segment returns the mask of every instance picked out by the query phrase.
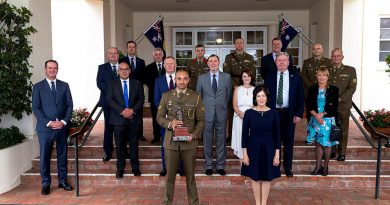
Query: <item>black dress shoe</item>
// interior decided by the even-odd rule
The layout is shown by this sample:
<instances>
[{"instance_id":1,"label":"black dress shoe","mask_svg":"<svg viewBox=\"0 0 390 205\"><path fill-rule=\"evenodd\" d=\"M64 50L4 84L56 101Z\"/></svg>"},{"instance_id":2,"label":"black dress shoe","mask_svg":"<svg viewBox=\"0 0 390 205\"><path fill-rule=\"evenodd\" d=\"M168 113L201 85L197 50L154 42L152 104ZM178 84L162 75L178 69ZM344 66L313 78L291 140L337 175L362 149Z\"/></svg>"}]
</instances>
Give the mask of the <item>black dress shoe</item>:
<instances>
[{"instance_id":1,"label":"black dress shoe","mask_svg":"<svg viewBox=\"0 0 390 205\"><path fill-rule=\"evenodd\" d=\"M219 174L222 176L225 176L226 174L225 170L223 169L218 169L217 172Z\"/></svg>"},{"instance_id":2,"label":"black dress shoe","mask_svg":"<svg viewBox=\"0 0 390 205\"><path fill-rule=\"evenodd\" d=\"M43 186L41 190L41 194L44 195L49 195L50 193L50 186Z\"/></svg>"},{"instance_id":3,"label":"black dress shoe","mask_svg":"<svg viewBox=\"0 0 390 205\"><path fill-rule=\"evenodd\" d=\"M285 173L287 177L293 177L293 172L290 170L286 170Z\"/></svg>"},{"instance_id":4,"label":"black dress shoe","mask_svg":"<svg viewBox=\"0 0 390 205\"><path fill-rule=\"evenodd\" d=\"M211 176L213 174L213 170L211 169L206 169L205 173L207 176Z\"/></svg>"},{"instance_id":5,"label":"black dress shoe","mask_svg":"<svg viewBox=\"0 0 390 205\"><path fill-rule=\"evenodd\" d=\"M312 173L311 171L311 175L318 175L323 173L323 167L321 167L321 168L317 170L317 167Z\"/></svg>"},{"instance_id":6,"label":"black dress shoe","mask_svg":"<svg viewBox=\"0 0 390 205\"><path fill-rule=\"evenodd\" d=\"M180 176L185 176L185 173L183 169L178 169L177 172Z\"/></svg>"},{"instance_id":7,"label":"black dress shoe","mask_svg":"<svg viewBox=\"0 0 390 205\"><path fill-rule=\"evenodd\" d=\"M166 169L162 169L159 175L160 176L166 176L167 172L167 170Z\"/></svg>"},{"instance_id":8,"label":"black dress shoe","mask_svg":"<svg viewBox=\"0 0 390 205\"><path fill-rule=\"evenodd\" d=\"M141 173L139 169L132 169L132 174L133 172L134 176L141 176Z\"/></svg>"},{"instance_id":9,"label":"black dress shoe","mask_svg":"<svg viewBox=\"0 0 390 205\"><path fill-rule=\"evenodd\" d=\"M139 139L141 141L146 141L146 138L144 136L140 136Z\"/></svg>"},{"instance_id":10,"label":"black dress shoe","mask_svg":"<svg viewBox=\"0 0 390 205\"><path fill-rule=\"evenodd\" d=\"M67 191L72 191L73 189L73 187L69 184L66 182L63 183L58 185L59 188L62 188Z\"/></svg>"},{"instance_id":11,"label":"black dress shoe","mask_svg":"<svg viewBox=\"0 0 390 205\"><path fill-rule=\"evenodd\" d=\"M103 158L104 163L105 162L110 161L110 159L113 157L111 156L110 156L106 154L105 154Z\"/></svg>"},{"instance_id":12,"label":"black dress shoe","mask_svg":"<svg viewBox=\"0 0 390 205\"><path fill-rule=\"evenodd\" d=\"M150 142L153 144L159 144L160 143L160 139L159 138L155 138Z\"/></svg>"},{"instance_id":13,"label":"black dress shoe","mask_svg":"<svg viewBox=\"0 0 390 205\"><path fill-rule=\"evenodd\" d=\"M118 170L116 173L116 178L123 178L124 172L124 170Z\"/></svg>"},{"instance_id":14,"label":"black dress shoe","mask_svg":"<svg viewBox=\"0 0 390 205\"><path fill-rule=\"evenodd\" d=\"M326 167L323 169L322 176L327 176L328 174L328 167Z\"/></svg>"},{"instance_id":15,"label":"black dress shoe","mask_svg":"<svg viewBox=\"0 0 390 205\"><path fill-rule=\"evenodd\" d=\"M345 155L340 155L337 159L337 161L345 161Z\"/></svg>"}]
</instances>

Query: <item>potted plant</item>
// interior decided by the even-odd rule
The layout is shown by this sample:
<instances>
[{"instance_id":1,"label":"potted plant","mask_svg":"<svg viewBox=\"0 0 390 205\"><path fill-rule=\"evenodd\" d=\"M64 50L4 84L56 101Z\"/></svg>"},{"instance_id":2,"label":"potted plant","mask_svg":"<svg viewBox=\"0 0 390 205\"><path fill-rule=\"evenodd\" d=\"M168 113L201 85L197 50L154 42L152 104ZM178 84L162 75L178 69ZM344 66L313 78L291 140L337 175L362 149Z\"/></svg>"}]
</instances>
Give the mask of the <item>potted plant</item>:
<instances>
[{"instance_id":1,"label":"potted plant","mask_svg":"<svg viewBox=\"0 0 390 205\"><path fill-rule=\"evenodd\" d=\"M84 122L85 122L90 114L91 113L87 111L87 108L76 108L78 109L74 109L72 113L72 118L71 118L69 134L71 135L72 134L79 131ZM93 119L92 121L92 117L87 123L85 128L84 128L80 134L81 137L87 130L88 130L90 125L92 125Z\"/></svg>"},{"instance_id":2,"label":"potted plant","mask_svg":"<svg viewBox=\"0 0 390 205\"><path fill-rule=\"evenodd\" d=\"M386 56L385 61L387 65L389 68L384 70L387 72L390 72L390 54Z\"/></svg>"},{"instance_id":3,"label":"potted plant","mask_svg":"<svg viewBox=\"0 0 390 205\"><path fill-rule=\"evenodd\" d=\"M376 110L372 111L373 110L364 111L364 115L372 126L374 127L377 132L390 136L390 111L386 110L384 108L380 110ZM367 124L363 123L364 126L367 131L370 131Z\"/></svg>"}]
</instances>

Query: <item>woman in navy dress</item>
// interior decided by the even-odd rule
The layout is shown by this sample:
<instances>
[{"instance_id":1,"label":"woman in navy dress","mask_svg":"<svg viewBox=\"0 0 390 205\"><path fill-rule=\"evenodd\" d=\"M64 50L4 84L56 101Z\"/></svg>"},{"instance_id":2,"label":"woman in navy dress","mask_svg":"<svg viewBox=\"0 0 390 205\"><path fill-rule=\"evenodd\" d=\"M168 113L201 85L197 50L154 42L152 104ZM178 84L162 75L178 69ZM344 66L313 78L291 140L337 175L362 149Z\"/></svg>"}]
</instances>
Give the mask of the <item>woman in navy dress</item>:
<instances>
[{"instance_id":1,"label":"woman in navy dress","mask_svg":"<svg viewBox=\"0 0 390 205\"><path fill-rule=\"evenodd\" d=\"M279 116L276 110L270 109L266 104L269 97L268 89L263 86L257 86L253 92L253 101L254 107L246 111L244 115L242 130L243 165L241 169L241 175L246 176L252 179L252 184L256 205L266 205L270 188L270 183L272 180L281 176L279 167L280 161L280 149L281 145Z\"/></svg>"},{"instance_id":2,"label":"woman in navy dress","mask_svg":"<svg viewBox=\"0 0 390 205\"><path fill-rule=\"evenodd\" d=\"M311 174L316 175L320 174L324 176L328 176L328 165L331 155L331 147L339 143L336 141L330 141L331 126L336 124L337 120L338 101L339 95L337 86L328 85L329 71L325 68L319 68L316 75L318 84L309 87L306 104L307 109L312 116L308 124L307 131L307 142L311 143L315 142L316 151L316 167ZM325 156L324 166L322 166L322 159Z\"/></svg>"}]
</instances>

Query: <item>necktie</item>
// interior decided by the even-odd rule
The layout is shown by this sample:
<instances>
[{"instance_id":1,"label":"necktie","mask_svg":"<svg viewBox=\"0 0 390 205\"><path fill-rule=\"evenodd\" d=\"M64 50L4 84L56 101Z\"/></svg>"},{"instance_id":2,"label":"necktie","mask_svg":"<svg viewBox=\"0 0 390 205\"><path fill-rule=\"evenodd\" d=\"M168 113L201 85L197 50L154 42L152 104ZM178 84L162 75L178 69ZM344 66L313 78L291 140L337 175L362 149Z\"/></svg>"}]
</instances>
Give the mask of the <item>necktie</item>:
<instances>
[{"instance_id":1,"label":"necktie","mask_svg":"<svg viewBox=\"0 0 390 205\"><path fill-rule=\"evenodd\" d=\"M124 99L126 108L130 107L128 105L128 94L127 81L123 81L123 87L124 85L123 89Z\"/></svg>"},{"instance_id":2,"label":"necktie","mask_svg":"<svg viewBox=\"0 0 390 205\"><path fill-rule=\"evenodd\" d=\"M169 75L170 79L169 86L169 90L170 90L174 89L174 85L172 75Z\"/></svg>"},{"instance_id":3,"label":"necktie","mask_svg":"<svg viewBox=\"0 0 390 205\"><path fill-rule=\"evenodd\" d=\"M162 71L161 64L159 62L158 67L158 71L160 77Z\"/></svg>"},{"instance_id":4,"label":"necktie","mask_svg":"<svg viewBox=\"0 0 390 205\"><path fill-rule=\"evenodd\" d=\"M216 76L217 75L213 74L212 87L213 90L216 95L217 89L217 85Z\"/></svg>"},{"instance_id":5,"label":"necktie","mask_svg":"<svg viewBox=\"0 0 390 205\"><path fill-rule=\"evenodd\" d=\"M112 70L115 76L117 76L116 65L113 65L112 68Z\"/></svg>"},{"instance_id":6,"label":"necktie","mask_svg":"<svg viewBox=\"0 0 390 205\"><path fill-rule=\"evenodd\" d=\"M276 102L279 107L282 107L283 105L283 73L280 74L279 85L277 94L277 98Z\"/></svg>"},{"instance_id":7,"label":"necktie","mask_svg":"<svg viewBox=\"0 0 390 205\"><path fill-rule=\"evenodd\" d=\"M183 91L182 93L181 91L178 96L179 99L182 99L184 95Z\"/></svg>"},{"instance_id":8,"label":"necktie","mask_svg":"<svg viewBox=\"0 0 390 205\"><path fill-rule=\"evenodd\" d=\"M134 61L134 59L132 56L131 60L130 65L131 63L131 67L133 71L136 69Z\"/></svg>"},{"instance_id":9,"label":"necktie","mask_svg":"<svg viewBox=\"0 0 390 205\"><path fill-rule=\"evenodd\" d=\"M56 90L54 81L51 81L51 92L54 97L56 94Z\"/></svg>"}]
</instances>

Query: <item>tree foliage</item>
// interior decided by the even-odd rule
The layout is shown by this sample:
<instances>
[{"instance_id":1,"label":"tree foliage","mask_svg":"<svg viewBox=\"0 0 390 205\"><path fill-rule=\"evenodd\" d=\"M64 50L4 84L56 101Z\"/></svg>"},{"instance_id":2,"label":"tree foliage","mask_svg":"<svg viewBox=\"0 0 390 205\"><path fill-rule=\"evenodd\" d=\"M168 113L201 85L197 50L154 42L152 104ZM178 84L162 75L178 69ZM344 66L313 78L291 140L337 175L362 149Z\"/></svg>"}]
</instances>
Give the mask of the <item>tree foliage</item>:
<instances>
[{"instance_id":1,"label":"tree foliage","mask_svg":"<svg viewBox=\"0 0 390 205\"><path fill-rule=\"evenodd\" d=\"M37 31L33 27L28 25L32 14L28 9L24 7L18 8L13 5L8 4L6 1L0 1L0 117L9 113L18 120L22 118L23 113L31 114L32 110L31 105L32 83L30 79L32 75L29 70L32 66L28 62L29 57L32 52L32 47L29 42L28 37Z\"/></svg>"}]
</instances>

